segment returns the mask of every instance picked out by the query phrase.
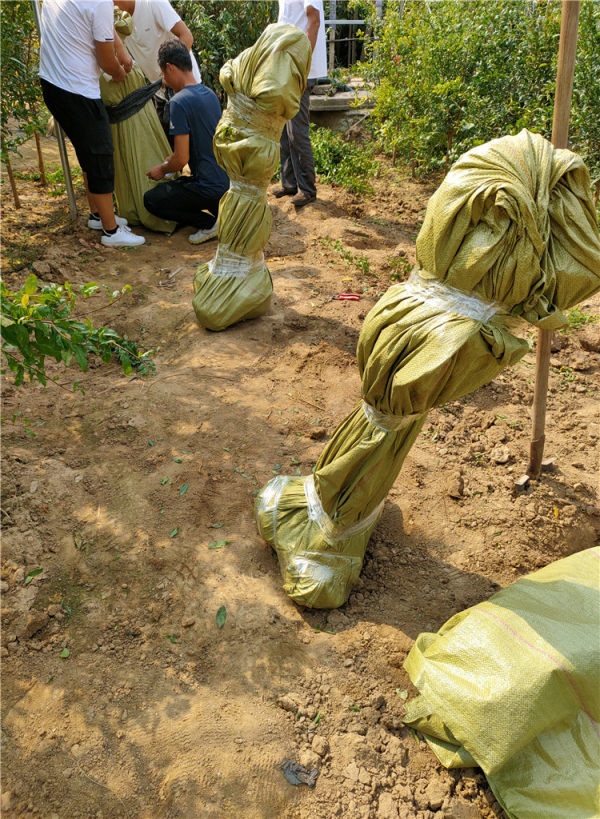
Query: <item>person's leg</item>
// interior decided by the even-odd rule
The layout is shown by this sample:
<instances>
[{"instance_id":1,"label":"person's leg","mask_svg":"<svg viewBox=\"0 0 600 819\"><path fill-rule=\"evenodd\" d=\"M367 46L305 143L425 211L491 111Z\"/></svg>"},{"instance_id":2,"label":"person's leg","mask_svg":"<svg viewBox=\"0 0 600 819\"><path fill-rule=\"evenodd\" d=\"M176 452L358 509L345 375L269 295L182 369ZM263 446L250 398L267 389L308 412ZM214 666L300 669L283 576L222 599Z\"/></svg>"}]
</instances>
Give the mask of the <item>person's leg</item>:
<instances>
[{"instance_id":1,"label":"person's leg","mask_svg":"<svg viewBox=\"0 0 600 819\"><path fill-rule=\"evenodd\" d=\"M91 154L86 158L87 167L86 180L88 187L88 200L90 204L91 215L87 226L97 229L98 216L100 221L102 233L100 240L102 245L110 247L131 247L145 244L145 238L132 232L127 226L126 221L115 215L113 204L114 174L113 155Z\"/></svg>"},{"instance_id":2,"label":"person's leg","mask_svg":"<svg viewBox=\"0 0 600 819\"><path fill-rule=\"evenodd\" d=\"M104 231L111 232L117 228L113 205L114 171L112 135L105 108L101 100L90 99L61 89L42 79L41 83L44 100L47 106L72 143L82 170L91 214L98 214Z\"/></svg>"},{"instance_id":3,"label":"person's leg","mask_svg":"<svg viewBox=\"0 0 600 819\"><path fill-rule=\"evenodd\" d=\"M114 232L118 226L114 211L113 197L114 187L114 165L112 136L108 119L104 105L100 100L88 100L86 107L82 112L88 119L87 129L83 124L84 134L76 134L74 145L83 171L91 214L98 214L104 233ZM93 136L90 132L90 126L93 131Z\"/></svg>"},{"instance_id":4,"label":"person's leg","mask_svg":"<svg viewBox=\"0 0 600 819\"><path fill-rule=\"evenodd\" d=\"M145 244L145 238L132 232L127 226L127 221L115 215L113 204L114 170L113 155L90 154L86 159L87 169L85 176L91 213L88 226L103 231L100 240L102 245L112 247L131 247Z\"/></svg>"},{"instance_id":5,"label":"person's leg","mask_svg":"<svg viewBox=\"0 0 600 819\"><path fill-rule=\"evenodd\" d=\"M117 226L114 209L113 198L113 193L92 195L96 206L90 213L98 213L104 231L113 231Z\"/></svg>"},{"instance_id":6,"label":"person's leg","mask_svg":"<svg viewBox=\"0 0 600 819\"><path fill-rule=\"evenodd\" d=\"M99 215L104 230L109 231L114 230L117 226L114 210L113 199L112 193L102 194L93 194L89 191L87 173L84 172L83 175L90 213Z\"/></svg>"},{"instance_id":7,"label":"person's leg","mask_svg":"<svg viewBox=\"0 0 600 819\"><path fill-rule=\"evenodd\" d=\"M215 217L215 221L218 217L218 214L220 205L221 197L218 199L207 199L205 209Z\"/></svg>"},{"instance_id":8,"label":"person's leg","mask_svg":"<svg viewBox=\"0 0 600 819\"><path fill-rule=\"evenodd\" d=\"M290 122L286 122L283 129L280 141L280 167L281 189L276 191L276 195L284 195L288 193L292 195L297 192L298 187L297 183L290 151L290 145L288 133Z\"/></svg>"},{"instance_id":9,"label":"person's leg","mask_svg":"<svg viewBox=\"0 0 600 819\"><path fill-rule=\"evenodd\" d=\"M174 221L184 225L189 225L204 229L212 227L216 220L215 209L218 213L218 200L206 198L193 189L185 179L181 178L173 181L161 182L144 194L144 205L149 212L158 217Z\"/></svg>"},{"instance_id":10,"label":"person's leg","mask_svg":"<svg viewBox=\"0 0 600 819\"><path fill-rule=\"evenodd\" d=\"M217 238L218 234L217 229L217 222L219 209L221 198L217 199L204 199L205 208L214 218L212 225L206 227L202 227L197 231L188 236L188 240L195 245Z\"/></svg>"},{"instance_id":11,"label":"person's leg","mask_svg":"<svg viewBox=\"0 0 600 819\"><path fill-rule=\"evenodd\" d=\"M293 165L293 170L299 191L312 199L316 196L315 172L313 154L310 139L309 100L310 90L308 86L302 97L299 111L296 115L288 124L288 136L291 161Z\"/></svg>"},{"instance_id":12,"label":"person's leg","mask_svg":"<svg viewBox=\"0 0 600 819\"><path fill-rule=\"evenodd\" d=\"M88 202L88 206L91 214L99 214L97 208L97 204L96 200L95 195L90 193L89 188L87 174L84 170L82 174Z\"/></svg>"}]
</instances>

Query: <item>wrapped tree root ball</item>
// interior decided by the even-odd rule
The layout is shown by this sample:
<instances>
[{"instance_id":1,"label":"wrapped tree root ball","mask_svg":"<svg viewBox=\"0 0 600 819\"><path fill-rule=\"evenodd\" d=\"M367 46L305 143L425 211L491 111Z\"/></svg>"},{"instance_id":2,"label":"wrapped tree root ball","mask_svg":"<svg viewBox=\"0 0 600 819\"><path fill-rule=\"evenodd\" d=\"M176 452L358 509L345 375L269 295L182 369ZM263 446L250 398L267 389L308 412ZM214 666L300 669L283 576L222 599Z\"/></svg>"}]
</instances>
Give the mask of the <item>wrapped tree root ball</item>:
<instances>
[{"instance_id":1,"label":"wrapped tree root ball","mask_svg":"<svg viewBox=\"0 0 600 819\"><path fill-rule=\"evenodd\" d=\"M358 342L358 364L362 381L362 400L336 430L309 477L275 477L258 493L255 512L260 534L277 551L286 591L299 605L332 609L344 604L359 575L368 539L376 524L385 499L430 410L472 392L515 363L531 348L528 342L514 333L515 323L523 320L544 329L557 329L568 324L562 311L600 290L600 243L588 172L581 158L568 150L556 149L542 137L524 130L519 135L499 138L469 151L458 160L431 199L417 241L417 264L408 282L392 286L367 315Z\"/></svg>"},{"instance_id":2,"label":"wrapped tree root ball","mask_svg":"<svg viewBox=\"0 0 600 819\"><path fill-rule=\"evenodd\" d=\"M272 221L266 191L279 162L279 142L284 123L298 112L310 65L311 53L309 40L300 29L290 25L275 24L268 26L255 44L224 65L220 73L220 81L228 96L228 104L217 127L213 143L216 158L231 180L230 188L221 200L217 226L219 243L215 257L209 262L199 266L195 275L193 305L199 324L211 330L222 330L242 320L258 317L269 310L273 286L262 252L270 236Z\"/></svg>"}]
</instances>

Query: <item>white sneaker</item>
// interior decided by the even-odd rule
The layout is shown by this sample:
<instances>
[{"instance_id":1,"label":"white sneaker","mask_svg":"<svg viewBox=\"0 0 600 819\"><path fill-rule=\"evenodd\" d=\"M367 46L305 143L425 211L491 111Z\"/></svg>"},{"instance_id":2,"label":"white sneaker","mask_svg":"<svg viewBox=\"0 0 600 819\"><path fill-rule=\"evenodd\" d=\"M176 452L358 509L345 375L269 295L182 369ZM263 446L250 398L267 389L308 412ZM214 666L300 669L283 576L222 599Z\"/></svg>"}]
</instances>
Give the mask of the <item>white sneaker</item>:
<instances>
[{"instance_id":1,"label":"white sneaker","mask_svg":"<svg viewBox=\"0 0 600 819\"><path fill-rule=\"evenodd\" d=\"M104 246L113 247L132 247L141 245L145 243L145 237L135 234L126 226L119 226L114 234L103 234L101 238L101 242Z\"/></svg>"},{"instance_id":2,"label":"white sneaker","mask_svg":"<svg viewBox=\"0 0 600 819\"><path fill-rule=\"evenodd\" d=\"M188 237L191 244L200 244L218 237L216 222L213 227L205 229L200 229L196 232L192 234Z\"/></svg>"},{"instance_id":3,"label":"white sneaker","mask_svg":"<svg viewBox=\"0 0 600 819\"><path fill-rule=\"evenodd\" d=\"M87 227L94 230L102 230L103 226L100 218L90 215L87 222ZM115 213L115 218L117 227L126 226L128 225L127 219L116 214Z\"/></svg>"}]
</instances>

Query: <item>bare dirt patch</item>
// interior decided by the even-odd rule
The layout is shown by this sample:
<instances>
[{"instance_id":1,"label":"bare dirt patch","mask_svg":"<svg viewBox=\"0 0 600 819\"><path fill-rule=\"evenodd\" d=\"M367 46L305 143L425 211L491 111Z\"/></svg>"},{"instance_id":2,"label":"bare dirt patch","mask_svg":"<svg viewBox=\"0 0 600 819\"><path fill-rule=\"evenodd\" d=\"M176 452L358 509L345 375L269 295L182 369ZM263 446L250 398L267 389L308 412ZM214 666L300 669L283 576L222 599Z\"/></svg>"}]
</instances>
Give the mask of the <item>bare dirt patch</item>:
<instances>
[{"instance_id":1,"label":"bare dirt patch","mask_svg":"<svg viewBox=\"0 0 600 819\"><path fill-rule=\"evenodd\" d=\"M276 290L270 315L217 334L198 328L191 306L193 268L213 255L215 244L193 248L184 229L169 237L147 233L148 245L134 250L103 249L83 221L70 225L64 199L48 199L33 182L19 180L24 209L14 212L5 186L3 221L4 269L9 282L21 281L35 262L43 280L132 284L133 294L103 315L119 330L157 350L154 378L123 377L114 366L96 366L84 377L75 370L53 369L68 391L78 378L86 396L53 387L4 385L3 555L3 814L8 817L282 817L286 819L472 819L503 816L480 770L446 771L402 723L405 692L414 693L402 664L415 638L526 573L594 543L598 535L597 485L599 324L557 336L551 371L546 453L558 457L558 469L518 497L512 487L527 462L534 353L471 396L432 413L390 494L370 544L360 582L344 608L333 612L300 610L282 593L277 563L256 534L252 510L255 491L275 474L309 473L330 433L360 397L354 350L363 319L395 272L393 257L414 261L414 242L431 188L389 172L372 199L358 200L339 189L320 186L318 203L296 214L289 202L271 199L274 220L267 255ZM314 790L288 784L278 766L287 757L320 770ZM361 293L360 302L336 302L330 297L346 290ZM35 170L27 151L16 168ZM178 267L174 288L159 285ZM217 628L216 612L226 607L226 624ZM597 296L583 307L600 313ZM355 258L340 255L336 240ZM24 584L34 567L44 571ZM26 435L23 416L36 437Z\"/></svg>"}]
</instances>

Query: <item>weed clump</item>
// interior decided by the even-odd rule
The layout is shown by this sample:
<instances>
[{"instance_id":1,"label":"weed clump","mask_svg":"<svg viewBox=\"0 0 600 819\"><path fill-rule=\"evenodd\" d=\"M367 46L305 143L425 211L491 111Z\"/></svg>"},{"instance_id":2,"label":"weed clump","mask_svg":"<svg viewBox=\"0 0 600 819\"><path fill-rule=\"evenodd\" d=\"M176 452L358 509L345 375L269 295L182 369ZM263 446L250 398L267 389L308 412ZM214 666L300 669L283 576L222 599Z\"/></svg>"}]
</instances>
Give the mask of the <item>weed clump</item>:
<instances>
[{"instance_id":1,"label":"weed clump","mask_svg":"<svg viewBox=\"0 0 600 819\"><path fill-rule=\"evenodd\" d=\"M375 192L369 180L379 175L380 163L374 158L372 149L355 143L347 143L341 135L326 128L319 128L312 124L311 129L311 138L316 172L319 174L321 181L343 187L353 193L371 195Z\"/></svg>"}]
</instances>

